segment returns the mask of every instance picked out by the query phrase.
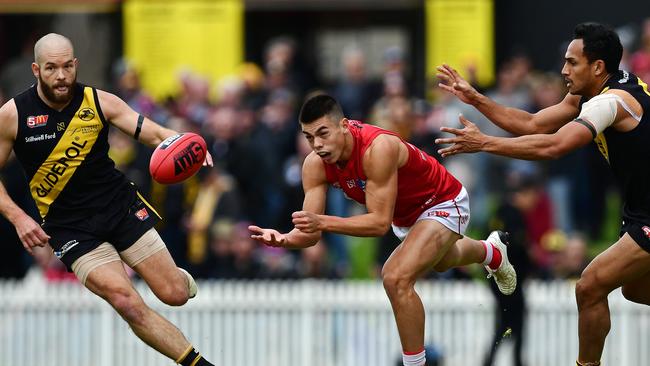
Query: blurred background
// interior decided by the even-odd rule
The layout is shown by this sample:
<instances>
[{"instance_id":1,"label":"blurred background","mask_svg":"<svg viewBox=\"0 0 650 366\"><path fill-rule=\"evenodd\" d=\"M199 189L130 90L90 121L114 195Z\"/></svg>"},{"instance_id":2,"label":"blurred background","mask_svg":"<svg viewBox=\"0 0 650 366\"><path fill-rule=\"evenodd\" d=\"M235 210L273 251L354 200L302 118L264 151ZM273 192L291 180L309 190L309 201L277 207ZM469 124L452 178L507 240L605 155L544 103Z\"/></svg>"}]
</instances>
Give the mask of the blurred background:
<instances>
[{"instance_id":1,"label":"blurred background","mask_svg":"<svg viewBox=\"0 0 650 366\"><path fill-rule=\"evenodd\" d=\"M444 62L451 64L480 90L500 103L534 112L559 102L567 92L559 72L575 25L588 20L609 24L617 30L626 51L621 66L650 82L650 5L645 1L612 1L415 0L1 0L0 5L0 101L5 102L35 82L30 68L35 40L52 31L71 38L79 61L78 81L117 94L143 115L176 130L198 132L205 138L216 164L181 184L165 186L152 181L147 167L152 150L113 130L110 153L120 170L139 186L164 218L157 228L177 263L201 279L200 297L180 311L155 304L193 338L209 359L226 364L311 365L396 364L401 352L378 273L398 241L391 232L382 238L353 238L329 234L315 247L299 251L265 247L249 239L248 224L291 230L291 213L302 208L301 163L310 150L300 131L296 115L305 96L325 91L339 100L347 117L388 128L435 157L440 125L457 127L460 112L489 134L508 136L474 110L436 88L435 67ZM471 207L470 237L483 238L493 229L511 230L522 290L509 305L492 294L480 265L432 275L422 285L428 317L427 339L440 365L506 365L570 364L575 357L577 342L572 284L589 261L618 238L621 200L606 163L592 145L552 162L526 162L479 153L440 160L469 189ZM131 333L121 342L105 340L127 330L98 299L91 298L46 250L31 258L23 249L11 225L0 219L0 365L159 364L166 362L140 344ZM608 340L608 365L650 364L650 355L640 354L633 345L650 339L650 315L633 305L614 301L613 314L631 329L614 326L624 340ZM13 159L0 171L0 178L15 201L36 217L23 172ZM89 342L84 350L56 346L56 361L47 356L51 341L65 324L75 325L63 334ZM299 345L263 340L249 359L229 358L264 330L273 338L297 338ZM327 212L344 217L364 210L331 189ZM511 351L493 352L506 339ZM250 314L232 314L243 304ZM296 332L274 333L285 326ZM514 337L500 337L512 327ZM142 350L119 359L130 349ZM630 346L632 355L622 356Z\"/></svg>"}]
</instances>

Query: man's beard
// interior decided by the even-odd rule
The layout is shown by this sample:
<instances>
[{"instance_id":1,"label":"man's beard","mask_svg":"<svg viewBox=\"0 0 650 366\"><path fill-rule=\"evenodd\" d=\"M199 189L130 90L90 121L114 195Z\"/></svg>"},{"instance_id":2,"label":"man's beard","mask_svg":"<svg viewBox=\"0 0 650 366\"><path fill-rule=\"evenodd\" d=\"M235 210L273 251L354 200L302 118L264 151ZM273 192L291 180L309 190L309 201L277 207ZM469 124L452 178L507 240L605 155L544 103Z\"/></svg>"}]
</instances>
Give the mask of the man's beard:
<instances>
[{"instance_id":1,"label":"man's beard","mask_svg":"<svg viewBox=\"0 0 650 366\"><path fill-rule=\"evenodd\" d=\"M39 83L44 96L48 101L54 104L60 105L69 103L73 97L73 86L76 82L76 75L71 84L67 84L64 82L58 82L51 86L45 83L39 74ZM59 86L68 86L68 91L64 94L56 94L54 89Z\"/></svg>"}]
</instances>

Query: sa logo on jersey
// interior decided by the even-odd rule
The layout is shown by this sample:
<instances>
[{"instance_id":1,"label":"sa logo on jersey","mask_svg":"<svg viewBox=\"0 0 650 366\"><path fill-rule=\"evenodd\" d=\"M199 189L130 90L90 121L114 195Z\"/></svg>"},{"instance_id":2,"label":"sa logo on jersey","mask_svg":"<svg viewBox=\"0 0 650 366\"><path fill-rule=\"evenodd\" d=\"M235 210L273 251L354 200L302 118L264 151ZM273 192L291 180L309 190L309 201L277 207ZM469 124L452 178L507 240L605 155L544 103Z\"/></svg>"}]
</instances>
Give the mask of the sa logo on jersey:
<instances>
[{"instance_id":1,"label":"sa logo on jersey","mask_svg":"<svg viewBox=\"0 0 650 366\"><path fill-rule=\"evenodd\" d=\"M85 121L89 121L93 119L95 116L95 112L90 108L85 108L81 110L80 110L78 114L78 116L81 120Z\"/></svg>"},{"instance_id":2,"label":"sa logo on jersey","mask_svg":"<svg viewBox=\"0 0 650 366\"><path fill-rule=\"evenodd\" d=\"M650 239L650 227L646 226L643 226L642 229L647 238Z\"/></svg>"},{"instance_id":3,"label":"sa logo on jersey","mask_svg":"<svg viewBox=\"0 0 650 366\"><path fill-rule=\"evenodd\" d=\"M50 115L40 115L36 116L28 116L27 119L26 123L29 128L33 128L45 126L47 123L49 116Z\"/></svg>"}]
</instances>

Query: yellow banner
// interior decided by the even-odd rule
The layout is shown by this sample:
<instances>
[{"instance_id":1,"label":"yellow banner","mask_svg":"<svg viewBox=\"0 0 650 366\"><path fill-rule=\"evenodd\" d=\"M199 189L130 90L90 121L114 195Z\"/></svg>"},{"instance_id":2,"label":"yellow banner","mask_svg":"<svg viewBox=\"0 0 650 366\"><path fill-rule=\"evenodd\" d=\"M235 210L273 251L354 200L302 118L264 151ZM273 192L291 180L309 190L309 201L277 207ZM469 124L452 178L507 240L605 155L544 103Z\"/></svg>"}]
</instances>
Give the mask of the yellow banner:
<instances>
[{"instance_id":1,"label":"yellow banner","mask_svg":"<svg viewBox=\"0 0 650 366\"><path fill-rule=\"evenodd\" d=\"M153 96L159 99L169 95L174 95L179 89L178 79L179 73L188 70L214 81L226 75L234 73L236 68L243 61L243 0L126 0L123 8L125 57L133 63L141 73L141 81L144 89Z\"/></svg>"},{"instance_id":2,"label":"yellow banner","mask_svg":"<svg viewBox=\"0 0 650 366\"><path fill-rule=\"evenodd\" d=\"M435 67L443 63L448 63L459 71L464 77L468 77L468 70L475 69L478 82L482 87L491 84L494 79L494 5L493 0L426 0L426 21L427 77L431 78L436 74Z\"/></svg>"}]
</instances>

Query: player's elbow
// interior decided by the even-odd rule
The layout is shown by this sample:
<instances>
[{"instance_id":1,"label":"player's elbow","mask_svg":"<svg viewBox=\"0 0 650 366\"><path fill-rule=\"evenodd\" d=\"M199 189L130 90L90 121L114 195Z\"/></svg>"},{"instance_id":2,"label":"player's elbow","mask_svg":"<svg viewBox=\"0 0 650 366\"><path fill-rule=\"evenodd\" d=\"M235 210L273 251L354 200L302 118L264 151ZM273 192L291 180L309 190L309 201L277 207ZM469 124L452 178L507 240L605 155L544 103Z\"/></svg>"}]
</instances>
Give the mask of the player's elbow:
<instances>
[{"instance_id":1,"label":"player's elbow","mask_svg":"<svg viewBox=\"0 0 650 366\"><path fill-rule=\"evenodd\" d=\"M574 150L575 148L576 147L567 141L564 141L560 140L555 143L549 154L549 159L558 159Z\"/></svg>"},{"instance_id":2,"label":"player's elbow","mask_svg":"<svg viewBox=\"0 0 650 366\"><path fill-rule=\"evenodd\" d=\"M374 227L374 231L371 236L375 236L380 237L385 235L391 228L391 221L389 220L381 220L381 222L378 222Z\"/></svg>"},{"instance_id":3,"label":"player's elbow","mask_svg":"<svg viewBox=\"0 0 650 366\"><path fill-rule=\"evenodd\" d=\"M555 146L551 146L540 150L538 156L538 160L553 160L557 159L563 155L562 150Z\"/></svg>"},{"instance_id":4,"label":"player's elbow","mask_svg":"<svg viewBox=\"0 0 650 366\"><path fill-rule=\"evenodd\" d=\"M553 160L558 159L566 154L571 151L571 146L564 141L560 139L558 135L551 135L548 140L544 147L540 149L539 154L541 160Z\"/></svg>"}]
</instances>

